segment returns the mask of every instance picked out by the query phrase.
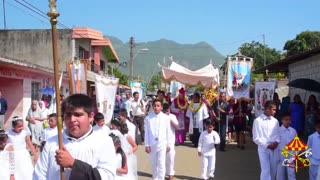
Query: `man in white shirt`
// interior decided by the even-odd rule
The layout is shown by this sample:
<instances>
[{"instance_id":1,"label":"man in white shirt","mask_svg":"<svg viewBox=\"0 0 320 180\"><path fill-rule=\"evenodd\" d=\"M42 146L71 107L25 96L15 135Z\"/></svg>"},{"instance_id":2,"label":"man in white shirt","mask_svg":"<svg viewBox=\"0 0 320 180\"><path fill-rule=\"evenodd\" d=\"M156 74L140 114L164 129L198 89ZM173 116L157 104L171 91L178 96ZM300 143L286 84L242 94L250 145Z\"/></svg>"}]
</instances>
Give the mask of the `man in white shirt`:
<instances>
[{"instance_id":1,"label":"man in white shirt","mask_svg":"<svg viewBox=\"0 0 320 180\"><path fill-rule=\"evenodd\" d=\"M264 108L264 112L259 117L254 120L253 127L253 140L258 146L258 151L261 169L260 180L274 180L276 177L277 161L278 157L276 149L280 141L279 130L279 125L278 120L273 117L276 112L276 104L272 101L266 101Z\"/></svg>"},{"instance_id":2,"label":"man in white shirt","mask_svg":"<svg viewBox=\"0 0 320 180\"><path fill-rule=\"evenodd\" d=\"M118 118L123 122L127 124L128 129L128 133L133 139L134 141L135 139L136 126L133 123L128 120L127 114L127 110L123 108L121 109L120 110L118 114Z\"/></svg>"},{"instance_id":3,"label":"man in white shirt","mask_svg":"<svg viewBox=\"0 0 320 180\"><path fill-rule=\"evenodd\" d=\"M117 163L115 149L111 137L108 136L104 137L99 133L92 130L91 123L93 119L93 110L91 97L81 94L75 94L68 97L62 104L62 112L66 129L63 132L63 138L62 136L63 145L62 149L58 149L58 137L54 136L48 140L35 167L33 175L33 180L60 180L60 167L64 168L65 172L65 179L90 180L113 180L115 177Z\"/></svg>"},{"instance_id":4,"label":"man in white shirt","mask_svg":"<svg viewBox=\"0 0 320 180\"><path fill-rule=\"evenodd\" d=\"M133 98L134 98L131 102L130 108L132 112L133 118L133 122L139 130L140 131L141 139L141 143L136 143L139 144L143 144L144 140L145 129L144 123L146 107L146 104L142 99L141 100L138 92L134 92L133 94ZM137 130L136 132L136 142L140 142L138 140L137 134Z\"/></svg>"},{"instance_id":5,"label":"man in white shirt","mask_svg":"<svg viewBox=\"0 0 320 180\"><path fill-rule=\"evenodd\" d=\"M179 129L179 126L178 121L175 115L170 113L170 105L166 103L167 104L163 104L163 113L164 113L169 116L170 122L170 137L173 137L169 140L171 140L170 145L170 150L166 155L166 175L167 175L169 180L173 180L174 172L175 174L174 167L175 149L174 150L175 138L175 133L176 129Z\"/></svg>"},{"instance_id":6,"label":"man in white shirt","mask_svg":"<svg viewBox=\"0 0 320 180\"><path fill-rule=\"evenodd\" d=\"M165 179L165 167L166 153L170 151L170 147L173 146L170 134L170 121L169 117L165 114L161 112L163 107L162 106L162 102L159 100L154 100L153 105L154 113L148 115L145 120L146 131L145 134L145 150L150 156L152 171L153 180L161 180Z\"/></svg>"}]
</instances>

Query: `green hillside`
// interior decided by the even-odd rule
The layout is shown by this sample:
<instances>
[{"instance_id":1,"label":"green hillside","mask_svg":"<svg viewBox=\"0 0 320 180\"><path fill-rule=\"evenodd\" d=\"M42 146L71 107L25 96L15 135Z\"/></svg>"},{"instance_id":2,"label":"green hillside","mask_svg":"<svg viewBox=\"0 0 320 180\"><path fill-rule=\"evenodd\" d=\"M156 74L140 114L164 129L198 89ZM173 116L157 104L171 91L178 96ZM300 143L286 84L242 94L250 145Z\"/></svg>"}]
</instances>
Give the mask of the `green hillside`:
<instances>
[{"instance_id":1,"label":"green hillside","mask_svg":"<svg viewBox=\"0 0 320 180\"><path fill-rule=\"evenodd\" d=\"M224 57L210 45L205 42L200 42L196 44L180 44L170 40L162 39L160 40L147 42L143 43L139 42L136 45L132 54L136 55L134 59L134 70L133 74L135 77L140 76L144 80L148 80L154 71L158 72L160 69L157 64L159 63L165 66L169 66L172 61L168 58L172 56L174 61L192 70L195 70L203 67L209 64L211 59L213 65L220 65L224 63ZM126 67L118 67L122 72L129 75L129 44L123 42L117 38L111 36L107 36L111 41L120 60L120 62L128 62ZM141 51L137 54L140 49L145 49L146 47L149 51Z\"/></svg>"}]
</instances>

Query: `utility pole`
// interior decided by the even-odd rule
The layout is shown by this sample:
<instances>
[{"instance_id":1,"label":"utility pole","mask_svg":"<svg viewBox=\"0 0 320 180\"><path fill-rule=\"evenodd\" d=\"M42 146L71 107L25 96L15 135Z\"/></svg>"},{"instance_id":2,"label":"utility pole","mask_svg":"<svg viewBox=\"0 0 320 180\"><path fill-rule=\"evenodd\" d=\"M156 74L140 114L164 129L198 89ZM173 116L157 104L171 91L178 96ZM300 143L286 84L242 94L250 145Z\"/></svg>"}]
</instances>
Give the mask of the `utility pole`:
<instances>
[{"instance_id":1,"label":"utility pole","mask_svg":"<svg viewBox=\"0 0 320 180\"><path fill-rule=\"evenodd\" d=\"M129 76L129 82L133 80L133 49L135 46L134 37L130 37L129 45L130 47L130 59L129 63L130 61Z\"/></svg>"},{"instance_id":2,"label":"utility pole","mask_svg":"<svg viewBox=\"0 0 320 180\"><path fill-rule=\"evenodd\" d=\"M6 17L5 4L5 0L3 0L3 11L4 25L4 29L6 29Z\"/></svg>"},{"instance_id":3,"label":"utility pole","mask_svg":"<svg viewBox=\"0 0 320 180\"><path fill-rule=\"evenodd\" d=\"M265 53L265 47L266 49L265 42L265 36L266 35L262 34L263 40L263 46L264 44L263 50L263 54L264 66L266 66L266 62Z\"/></svg>"}]
</instances>

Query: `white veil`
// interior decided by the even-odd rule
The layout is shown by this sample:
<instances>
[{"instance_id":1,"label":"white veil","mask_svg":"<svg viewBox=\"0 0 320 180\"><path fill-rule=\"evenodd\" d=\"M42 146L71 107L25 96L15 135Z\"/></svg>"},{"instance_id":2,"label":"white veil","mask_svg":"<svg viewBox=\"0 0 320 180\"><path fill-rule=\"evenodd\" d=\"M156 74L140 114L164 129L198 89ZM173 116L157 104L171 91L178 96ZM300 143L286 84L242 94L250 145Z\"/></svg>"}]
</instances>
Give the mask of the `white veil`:
<instances>
[{"instance_id":1,"label":"white veil","mask_svg":"<svg viewBox=\"0 0 320 180\"><path fill-rule=\"evenodd\" d=\"M127 159L128 170L127 179L133 180L137 180L138 179L137 170L137 159L135 154L133 153L132 152L132 147L128 141L125 135L124 135L118 130L113 130L115 129L111 130L110 130L109 134L113 134L116 136L118 136L121 142L121 147L124 152L125 152Z\"/></svg>"}]
</instances>

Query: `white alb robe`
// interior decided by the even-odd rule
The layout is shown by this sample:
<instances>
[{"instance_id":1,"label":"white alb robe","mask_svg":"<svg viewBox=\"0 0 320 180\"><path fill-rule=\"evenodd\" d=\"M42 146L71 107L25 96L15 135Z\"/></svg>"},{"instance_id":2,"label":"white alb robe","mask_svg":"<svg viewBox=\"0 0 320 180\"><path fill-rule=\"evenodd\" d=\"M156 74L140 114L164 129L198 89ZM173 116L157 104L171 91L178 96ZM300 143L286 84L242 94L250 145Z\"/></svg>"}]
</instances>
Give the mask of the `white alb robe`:
<instances>
[{"instance_id":1,"label":"white alb robe","mask_svg":"<svg viewBox=\"0 0 320 180\"><path fill-rule=\"evenodd\" d=\"M186 115L190 120L189 125L189 133L192 134L193 134L193 128L198 128L200 133L204 130L203 127L203 120L209 117L208 109L204 103L202 103L202 105L200 109L196 112L194 113L188 108ZM194 103L193 106L193 108L197 108L199 104L200 103Z\"/></svg>"},{"instance_id":2,"label":"white alb robe","mask_svg":"<svg viewBox=\"0 0 320 180\"><path fill-rule=\"evenodd\" d=\"M114 146L111 137L107 136L105 137L101 136L101 133L91 130L86 134L82 137L77 139L71 137L67 134L67 130L64 130L63 135L63 143L66 148L70 153L72 157L79 160L87 163L98 170L102 180L110 180L115 178L116 172L116 155ZM33 174L33 180L60 180L60 166L58 166L55 160L55 152L58 148L58 137L54 136L48 140L35 167L35 170ZM69 179L71 172L71 168L66 168L65 173L66 179Z\"/></svg>"}]
</instances>

